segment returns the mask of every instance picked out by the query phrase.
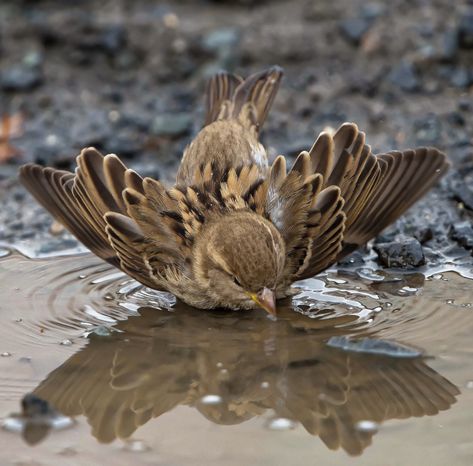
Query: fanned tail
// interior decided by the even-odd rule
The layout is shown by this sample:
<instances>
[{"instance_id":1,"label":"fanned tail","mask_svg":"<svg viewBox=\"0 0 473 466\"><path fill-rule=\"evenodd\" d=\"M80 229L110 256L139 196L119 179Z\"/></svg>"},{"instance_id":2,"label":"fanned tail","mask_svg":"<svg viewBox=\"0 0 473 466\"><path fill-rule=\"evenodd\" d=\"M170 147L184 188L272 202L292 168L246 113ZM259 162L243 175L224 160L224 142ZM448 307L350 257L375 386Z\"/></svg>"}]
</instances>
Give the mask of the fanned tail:
<instances>
[{"instance_id":1,"label":"fanned tail","mask_svg":"<svg viewBox=\"0 0 473 466\"><path fill-rule=\"evenodd\" d=\"M264 123L278 90L283 73L281 68L276 66L264 71L254 74L244 80L239 76L224 72L217 73L209 82L207 87L206 102L207 114L206 112L205 126L219 119L238 119L250 127L254 127L258 130Z\"/></svg>"}]
</instances>

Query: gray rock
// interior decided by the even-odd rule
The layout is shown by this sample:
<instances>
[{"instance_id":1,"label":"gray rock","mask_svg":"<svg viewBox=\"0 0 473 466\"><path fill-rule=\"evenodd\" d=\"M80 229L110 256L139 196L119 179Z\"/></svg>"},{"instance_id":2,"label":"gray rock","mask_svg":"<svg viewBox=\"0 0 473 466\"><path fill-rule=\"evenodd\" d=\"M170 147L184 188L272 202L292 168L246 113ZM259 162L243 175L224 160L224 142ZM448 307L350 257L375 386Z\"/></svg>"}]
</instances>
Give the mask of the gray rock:
<instances>
[{"instance_id":1,"label":"gray rock","mask_svg":"<svg viewBox=\"0 0 473 466\"><path fill-rule=\"evenodd\" d=\"M421 88L421 82L413 64L408 62L401 62L397 67L393 68L389 75L389 79L391 83L395 85L404 91L409 92L418 92Z\"/></svg>"},{"instance_id":2,"label":"gray rock","mask_svg":"<svg viewBox=\"0 0 473 466\"><path fill-rule=\"evenodd\" d=\"M372 19L363 17L359 18L352 18L340 21L340 30L342 34L348 41L354 45L359 45L363 37L367 32L370 28L372 24Z\"/></svg>"},{"instance_id":3,"label":"gray rock","mask_svg":"<svg viewBox=\"0 0 473 466\"><path fill-rule=\"evenodd\" d=\"M473 249L473 227L471 222L466 221L452 225L451 238L458 242L458 244L467 249Z\"/></svg>"},{"instance_id":4,"label":"gray rock","mask_svg":"<svg viewBox=\"0 0 473 466\"><path fill-rule=\"evenodd\" d=\"M425 264L425 258L421 244L416 238L405 237L397 241L386 243L379 243L374 245L374 249L381 264L386 267L399 267L403 268L412 267L417 267Z\"/></svg>"},{"instance_id":5,"label":"gray rock","mask_svg":"<svg viewBox=\"0 0 473 466\"><path fill-rule=\"evenodd\" d=\"M20 92L32 90L43 82L43 76L39 67L30 67L26 65L18 65L5 70L1 73L0 80L0 88L5 91L16 91Z\"/></svg>"},{"instance_id":6,"label":"gray rock","mask_svg":"<svg viewBox=\"0 0 473 466\"><path fill-rule=\"evenodd\" d=\"M212 52L219 52L230 47L234 47L238 43L240 35L238 29L234 28L222 28L209 32L203 39L202 44L205 49Z\"/></svg>"},{"instance_id":7,"label":"gray rock","mask_svg":"<svg viewBox=\"0 0 473 466\"><path fill-rule=\"evenodd\" d=\"M455 184L453 188L453 197L457 200L463 203L466 208L473 211L473 188L469 186L470 185L463 180Z\"/></svg>"},{"instance_id":8,"label":"gray rock","mask_svg":"<svg viewBox=\"0 0 473 466\"><path fill-rule=\"evenodd\" d=\"M458 32L454 29L448 29L444 34L442 38L440 50L440 59L446 62L454 62L457 57L459 48L458 45Z\"/></svg>"},{"instance_id":9,"label":"gray rock","mask_svg":"<svg viewBox=\"0 0 473 466\"><path fill-rule=\"evenodd\" d=\"M460 17L458 25L458 43L461 48L469 49L473 48L473 9L470 8Z\"/></svg>"},{"instance_id":10,"label":"gray rock","mask_svg":"<svg viewBox=\"0 0 473 466\"><path fill-rule=\"evenodd\" d=\"M413 128L416 139L418 144L423 145L432 145L438 142L440 138L441 134L441 123L438 117L434 114L430 114L426 116L421 118L414 121Z\"/></svg>"},{"instance_id":11,"label":"gray rock","mask_svg":"<svg viewBox=\"0 0 473 466\"><path fill-rule=\"evenodd\" d=\"M162 114L155 117L151 125L151 133L157 136L178 137L189 133L192 127L192 115L185 113L168 113L166 114Z\"/></svg>"},{"instance_id":12,"label":"gray rock","mask_svg":"<svg viewBox=\"0 0 473 466\"><path fill-rule=\"evenodd\" d=\"M473 82L473 73L468 69L464 67L459 67L454 69L451 75L450 80L451 84L456 87L461 88L468 88Z\"/></svg>"}]
</instances>

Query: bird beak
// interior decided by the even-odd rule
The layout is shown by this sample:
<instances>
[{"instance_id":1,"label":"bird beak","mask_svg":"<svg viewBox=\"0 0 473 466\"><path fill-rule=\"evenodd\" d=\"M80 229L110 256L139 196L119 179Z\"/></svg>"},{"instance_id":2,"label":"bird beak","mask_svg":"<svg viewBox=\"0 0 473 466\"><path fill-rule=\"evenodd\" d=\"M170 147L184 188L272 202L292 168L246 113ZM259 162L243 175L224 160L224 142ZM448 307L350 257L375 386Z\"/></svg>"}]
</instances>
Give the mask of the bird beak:
<instances>
[{"instance_id":1,"label":"bird beak","mask_svg":"<svg viewBox=\"0 0 473 466\"><path fill-rule=\"evenodd\" d=\"M271 315L276 317L276 300L275 293L271 290L265 287L261 292L257 293L251 293L250 296L253 301Z\"/></svg>"}]
</instances>

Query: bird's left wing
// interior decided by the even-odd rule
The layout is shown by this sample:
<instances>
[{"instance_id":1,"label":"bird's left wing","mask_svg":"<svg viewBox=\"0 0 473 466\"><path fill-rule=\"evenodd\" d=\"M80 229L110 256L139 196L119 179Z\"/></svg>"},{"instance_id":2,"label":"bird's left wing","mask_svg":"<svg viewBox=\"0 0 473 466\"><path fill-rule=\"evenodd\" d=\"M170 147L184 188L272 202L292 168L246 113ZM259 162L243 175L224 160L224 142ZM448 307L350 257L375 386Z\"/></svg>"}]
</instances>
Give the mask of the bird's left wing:
<instances>
[{"instance_id":1,"label":"bird's left wing","mask_svg":"<svg viewBox=\"0 0 473 466\"><path fill-rule=\"evenodd\" d=\"M308 152L302 152L288 173L286 171L286 162L284 156L279 156L272 165L268 181L268 187L265 202L266 215L274 224L284 238L286 245L286 264L284 274L280 281L282 287L287 286L293 281L311 276L323 270L334 262L342 247L343 234L346 217L342 210L344 203L340 195L340 189L336 186L323 187L323 176L318 173L314 173L311 167L311 160Z\"/></svg>"}]
</instances>

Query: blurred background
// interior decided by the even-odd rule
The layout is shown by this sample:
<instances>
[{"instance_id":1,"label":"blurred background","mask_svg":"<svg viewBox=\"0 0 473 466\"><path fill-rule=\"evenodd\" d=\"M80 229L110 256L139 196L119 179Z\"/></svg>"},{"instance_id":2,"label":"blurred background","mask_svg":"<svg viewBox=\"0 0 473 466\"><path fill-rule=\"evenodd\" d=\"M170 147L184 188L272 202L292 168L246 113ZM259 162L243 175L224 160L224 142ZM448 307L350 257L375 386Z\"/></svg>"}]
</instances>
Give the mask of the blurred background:
<instances>
[{"instance_id":1,"label":"blurred background","mask_svg":"<svg viewBox=\"0 0 473 466\"><path fill-rule=\"evenodd\" d=\"M389 1L308 0L172 1L131 0L99 1L87 0L65 1L3 0L0 4L0 201L22 203L25 195L15 179L18 164L32 161L67 169L74 167L74 158L83 147L92 145L106 153L115 152L143 174L171 180L184 148L202 124L205 80L217 70L225 69L246 75L277 63L285 69L286 76L262 135L272 157L280 153L292 156L310 147L320 130L354 120L365 132L375 152L410 146L433 145L447 151L456 164L444 188L447 195L473 209L473 192L464 178L472 171L473 151L473 2L465 0L397 0ZM0 240L13 236L25 222L41 222L33 211L30 218L2 211Z\"/></svg>"}]
</instances>

